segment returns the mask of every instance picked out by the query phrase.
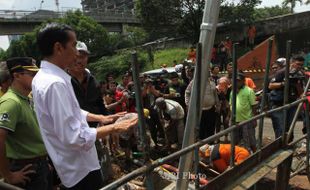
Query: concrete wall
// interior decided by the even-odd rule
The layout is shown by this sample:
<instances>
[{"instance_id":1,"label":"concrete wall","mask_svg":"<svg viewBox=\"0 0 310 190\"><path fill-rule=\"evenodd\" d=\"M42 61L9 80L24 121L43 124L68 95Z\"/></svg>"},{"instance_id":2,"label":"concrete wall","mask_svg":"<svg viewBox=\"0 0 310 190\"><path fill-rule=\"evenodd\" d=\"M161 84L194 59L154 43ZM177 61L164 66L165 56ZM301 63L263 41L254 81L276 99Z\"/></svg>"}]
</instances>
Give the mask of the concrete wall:
<instances>
[{"instance_id":1,"label":"concrete wall","mask_svg":"<svg viewBox=\"0 0 310 190\"><path fill-rule=\"evenodd\" d=\"M299 13L285 15L283 16L279 16L260 21L255 23L256 28L257 32L257 38L274 35L301 30L305 29L310 28L310 11L306 12ZM230 36L233 41L240 41L244 40L247 36L246 33L248 26L244 25L237 25L239 26L234 26L231 28L225 27L227 26L218 27L217 30L216 38L216 42L220 42L220 41L225 39L226 36Z\"/></svg>"}]
</instances>

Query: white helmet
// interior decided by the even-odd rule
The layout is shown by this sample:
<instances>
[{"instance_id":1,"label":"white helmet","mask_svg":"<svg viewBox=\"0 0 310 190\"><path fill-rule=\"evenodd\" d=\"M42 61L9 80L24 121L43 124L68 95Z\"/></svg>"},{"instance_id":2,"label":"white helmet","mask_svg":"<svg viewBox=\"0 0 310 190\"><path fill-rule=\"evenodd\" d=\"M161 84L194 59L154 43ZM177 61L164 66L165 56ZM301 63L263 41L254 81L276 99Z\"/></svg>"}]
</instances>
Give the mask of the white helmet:
<instances>
[{"instance_id":1,"label":"white helmet","mask_svg":"<svg viewBox=\"0 0 310 190\"><path fill-rule=\"evenodd\" d=\"M78 51L82 51L88 53L86 54L90 54L90 52L89 52L87 47L85 43L80 41L78 41L76 47Z\"/></svg>"},{"instance_id":2,"label":"white helmet","mask_svg":"<svg viewBox=\"0 0 310 190\"><path fill-rule=\"evenodd\" d=\"M277 64L281 66L285 66L286 64L286 58L280 57L282 58L278 58L276 61Z\"/></svg>"}]
</instances>

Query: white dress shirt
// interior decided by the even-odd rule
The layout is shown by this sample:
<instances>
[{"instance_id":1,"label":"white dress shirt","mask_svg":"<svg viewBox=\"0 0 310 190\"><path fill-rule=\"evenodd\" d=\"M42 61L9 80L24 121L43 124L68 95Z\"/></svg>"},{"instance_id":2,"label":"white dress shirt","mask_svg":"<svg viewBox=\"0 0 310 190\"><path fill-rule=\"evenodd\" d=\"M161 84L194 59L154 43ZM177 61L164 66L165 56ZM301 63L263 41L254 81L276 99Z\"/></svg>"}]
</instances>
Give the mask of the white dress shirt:
<instances>
[{"instance_id":1,"label":"white dress shirt","mask_svg":"<svg viewBox=\"0 0 310 190\"><path fill-rule=\"evenodd\" d=\"M81 109L76 99L71 82L71 77L63 70L59 67L47 61L41 61L41 68L34 78L32 84L32 90L36 113L39 123L40 129L44 143L51 159L62 182L66 187L71 187L75 185L86 176L90 172L101 168L99 163L95 146L96 136L96 128L89 128L86 120L87 112Z\"/></svg>"}]
</instances>

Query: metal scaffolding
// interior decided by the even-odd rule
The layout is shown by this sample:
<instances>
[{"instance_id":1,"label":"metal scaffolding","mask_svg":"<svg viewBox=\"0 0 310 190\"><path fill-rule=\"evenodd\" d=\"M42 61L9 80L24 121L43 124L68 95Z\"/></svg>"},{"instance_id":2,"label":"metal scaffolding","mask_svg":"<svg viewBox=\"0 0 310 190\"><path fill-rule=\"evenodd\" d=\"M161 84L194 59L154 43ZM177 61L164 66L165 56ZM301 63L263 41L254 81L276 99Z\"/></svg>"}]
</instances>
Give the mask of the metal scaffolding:
<instances>
[{"instance_id":1,"label":"metal scaffolding","mask_svg":"<svg viewBox=\"0 0 310 190\"><path fill-rule=\"evenodd\" d=\"M211 50L213 46L218 20L220 1L216 0L205 0L204 14L201 26L201 32L199 41L202 47L201 60L201 75L200 77L196 74L197 70L196 68L193 85L193 89L200 89L199 91L195 90L192 92L188 111L187 121L185 129L183 141L182 148L186 148L187 147L195 142L195 130L196 126L200 123L201 111L201 104L197 105L197 101L203 100L204 95L206 87L207 81L209 79L210 61ZM179 177L176 185L176 189L187 189L189 179L183 176L186 173L191 171L193 163L193 151L180 158L179 167Z\"/></svg>"}]
</instances>

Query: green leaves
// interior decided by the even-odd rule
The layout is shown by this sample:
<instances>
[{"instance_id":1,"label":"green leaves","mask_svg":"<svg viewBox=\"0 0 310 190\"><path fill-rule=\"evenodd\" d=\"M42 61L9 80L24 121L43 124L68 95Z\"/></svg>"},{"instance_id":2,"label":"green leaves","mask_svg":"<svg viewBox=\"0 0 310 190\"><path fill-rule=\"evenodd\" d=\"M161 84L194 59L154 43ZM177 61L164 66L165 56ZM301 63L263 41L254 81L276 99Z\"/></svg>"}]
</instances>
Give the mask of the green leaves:
<instances>
[{"instance_id":1,"label":"green leaves","mask_svg":"<svg viewBox=\"0 0 310 190\"><path fill-rule=\"evenodd\" d=\"M34 57L36 59L41 59L39 52L36 45L36 35L38 31L41 27L45 26L47 22L58 22L67 24L71 26L76 32L78 40L85 42L91 52L93 61L105 55L111 55L114 50L109 43L110 42L108 33L104 27L99 24L93 19L84 15L80 10L73 12L67 12L63 18L47 21L40 26L36 28L33 32L27 33L23 36L18 41L12 42L6 53L5 57L28 56Z\"/></svg>"},{"instance_id":2,"label":"green leaves","mask_svg":"<svg viewBox=\"0 0 310 190\"><path fill-rule=\"evenodd\" d=\"M88 67L98 80L104 80L107 73L112 73L116 76L123 74L131 68L131 53L128 51L123 51L109 57L103 57L96 62L94 63L89 64ZM142 52L138 53L138 60L140 67L141 68L145 66L147 61L147 57L146 53Z\"/></svg>"},{"instance_id":3,"label":"green leaves","mask_svg":"<svg viewBox=\"0 0 310 190\"><path fill-rule=\"evenodd\" d=\"M293 13L294 12L294 8L295 8L297 2L299 2L301 5L303 2L303 0L283 0L283 4L282 2L283 6L291 5L290 6L290 12ZM309 3L307 0L306 3L307 5L307 1Z\"/></svg>"},{"instance_id":4,"label":"green leaves","mask_svg":"<svg viewBox=\"0 0 310 190\"><path fill-rule=\"evenodd\" d=\"M80 10L73 12L68 12L65 17L60 19L59 21L63 23L67 24L72 27L76 32L78 41L83 41L88 47L91 53L93 58L99 58L103 56L104 55L111 54L111 50L109 44L109 38L107 30L101 25L99 24L93 19L84 15L83 14Z\"/></svg>"},{"instance_id":5,"label":"green leaves","mask_svg":"<svg viewBox=\"0 0 310 190\"><path fill-rule=\"evenodd\" d=\"M138 14L142 22L144 28L150 35L151 41L163 37L187 36L193 42L198 42L200 31L200 26L202 19L205 0L167 0L163 1L153 0L138 0L136 4ZM232 26L236 26L236 24L245 23L243 24L251 23L255 20L254 15L254 7L261 3L261 0L242 0L237 3L227 0L221 0L220 18L220 22L228 23Z\"/></svg>"},{"instance_id":6,"label":"green leaves","mask_svg":"<svg viewBox=\"0 0 310 190\"><path fill-rule=\"evenodd\" d=\"M290 13L290 8L286 6L287 7L281 7L277 5L278 6L268 7L267 7L255 9L254 16L255 20L260 20L276 16L281 15L287 14Z\"/></svg>"}]
</instances>

